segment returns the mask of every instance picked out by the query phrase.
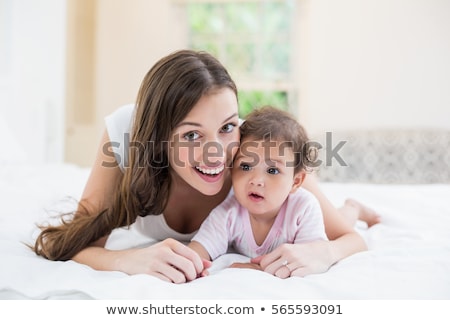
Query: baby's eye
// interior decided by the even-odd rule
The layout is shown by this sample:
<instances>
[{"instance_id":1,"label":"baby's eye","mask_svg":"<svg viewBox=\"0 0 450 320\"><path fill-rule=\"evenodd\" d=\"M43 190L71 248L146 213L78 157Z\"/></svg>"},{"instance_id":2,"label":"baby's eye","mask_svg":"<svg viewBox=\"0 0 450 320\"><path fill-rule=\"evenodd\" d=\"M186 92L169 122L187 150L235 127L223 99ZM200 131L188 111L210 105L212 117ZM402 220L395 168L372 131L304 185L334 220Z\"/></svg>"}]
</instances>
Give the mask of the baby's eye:
<instances>
[{"instance_id":1,"label":"baby's eye","mask_svg":"<svg viewBox=\"0 0 450 320\"><path fill-rule=\"evenodd\" d=\"M279 173L279 170L276 168L270 168L266 171L270 174L274 174L274 175Z\"/></svg>"},{"instance_id":2,"label":"baby's eye","mask_svg":"<svg viewBox=\"0 0 450 320\"><path fill-rule=\"evenodd\" d=\"M199 138L200 136L197 132L193 131L191 132L189 132L183 136L184 138L185 139L189 141L193 141Z\"/></svg>"},{"instance_id":3,"label":"baby's eye","mask_svg":"<svg viewBox=\"0 0 450 320\"><path fill-rule=\"evenodd\" d=\"M224 133L229 133L233 131L236 125L232 123L227 123L229 124L225 124L221 129L221 132Z\"/></svg>"},{"instance_id":4,"label":"baby's eye","mask_svg":"<svg viewBox=\"0 0 450 320\"><path fill-rule=\"evenodd\" d=\"M248 164L242 163L241 165L240 163L240 168L244 171L250 171L251 168L250 167Z\"/></svg>"}]
</instances>

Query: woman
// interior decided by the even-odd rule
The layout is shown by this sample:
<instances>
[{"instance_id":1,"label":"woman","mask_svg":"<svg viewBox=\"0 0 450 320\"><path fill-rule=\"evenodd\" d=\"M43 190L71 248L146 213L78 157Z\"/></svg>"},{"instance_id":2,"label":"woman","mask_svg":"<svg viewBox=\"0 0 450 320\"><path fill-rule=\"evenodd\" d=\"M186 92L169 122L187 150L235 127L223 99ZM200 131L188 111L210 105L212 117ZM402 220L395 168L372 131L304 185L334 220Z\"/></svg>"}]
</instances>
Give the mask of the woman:
<instances>
[{"instance_id":1,"label":"woman","mask_svg":"<svg viewBox=\"0 0 450 320\"><path fill-rule=\"evenodd\" d=\"M208 53L185 50L176 52L160 60L145 76L138 94L135 111L130 107L117 111L107 122L107 130L103 136L99 150L77 211L73 220L63 221L60 226L43 227L34 247L36 253L52 260L73 260L99 270L116 270L131 274L145 273L173 283L181 283L195 279L210 263L201 259L195 252L180 242L189 240L213 208L225 199L231 188L230 172L231 162L239 144L239 127L237 92L236 87L225 68ZM269 254L253 259L264 271L274 274L285 260L304 266L304 274L324 272L334 263L352 254L367 249L364 241L342 217L320 190L314 177L310 174L302 185L317 197L322 208L327 236L331 240L302 244L283 245ZM113 229L135 223L140 225L149 237L162 240L156 244L148 247L114 251L104 248L108 236ZM130 145L122 155L111 150L121 139L131 125ZM362 206L345 205L342 211L360 213Z\"/></svg>"}]
</instances>

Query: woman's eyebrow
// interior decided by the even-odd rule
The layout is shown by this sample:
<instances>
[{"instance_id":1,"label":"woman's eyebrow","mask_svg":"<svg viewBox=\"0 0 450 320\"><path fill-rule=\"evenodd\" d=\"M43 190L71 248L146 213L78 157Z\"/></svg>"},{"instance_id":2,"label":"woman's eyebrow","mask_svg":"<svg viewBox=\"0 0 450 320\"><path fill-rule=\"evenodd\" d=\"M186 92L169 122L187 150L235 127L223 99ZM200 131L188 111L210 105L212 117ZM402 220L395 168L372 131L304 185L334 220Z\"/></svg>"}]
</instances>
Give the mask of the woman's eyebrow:
<instances>
[{"instance_id":1,"label":"woman's eyebrow","mask_svg":"<svg viewBox=\"0 0 450 320\"><path fill-rule=\"evenodd\" d=\"M201 127L203 126L199 123L187 121L184 121L177 125L177 127L183 126L186 125ZM238 113L234 113L223 121L223 123L225 123L234 117L238 116Z\"/></svg>"},{"instance_id":2,"label":"woman's eyebrow","mask_svg":"<svg viewBox=\"0 0 450 320\"><path fill-rule=\"evenodd\" d=\"M224 120L223 123L225 123L232 119L233 118L239 115L237 114L239 113L235 113L233 114Z\"/></svg>"},{"instance_id":3,"label":"woman's eyebrow","mask_svg":"<svg viewBox=\"0 0 450 320\"><path fill-rule=\"evenodd\" d=\"M182 122L175 127L180 127L185 125L196 126L200 127L203 126L199 123L193 122L186 121Z\"/></svg>"}]
</instances>

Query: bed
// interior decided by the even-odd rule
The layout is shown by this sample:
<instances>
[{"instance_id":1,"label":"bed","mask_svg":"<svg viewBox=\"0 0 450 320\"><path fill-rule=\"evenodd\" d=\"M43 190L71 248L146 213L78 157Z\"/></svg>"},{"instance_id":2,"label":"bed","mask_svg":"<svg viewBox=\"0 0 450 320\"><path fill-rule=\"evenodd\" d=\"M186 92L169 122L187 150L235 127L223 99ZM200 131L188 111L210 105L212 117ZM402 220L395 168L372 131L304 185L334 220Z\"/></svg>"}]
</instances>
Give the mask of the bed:
<instances>
[{"instance_id":1,"label":"bed","mask_svg":"<svg viewBox=\"0 0 450 320\"><path fill-rule=\"evenodd\" d=\"M334 166L319 171L322 189L337 206L348 196L356 198L377 210L382 216L382 222L370 228L360 221L355 228L367 242L369 250L351 256L335 264L326 273L282 280L260 271L226 268L231 262L246 261L245 257L234 254L227 254L217 259L210 270L210 275L182 285L171 284L147 275L130 276L120 272L100 272L74 262L51 262L35 255L25 244L32 243L37 233L36 223L53 217L57 211L73 208L80 197L90 169L67 164L32 165L10 155L0 168L0 252L1 256L0 299L340 299L450 299L450 210L449 147L450 139L448 133L433 139L422 133L414 138L418 145L419 156L408 153L407 159L401 158L411 146L411 132L404 133L407 149L399 149L398 145L406 145L402 138L394 142L370 133L349 136L333 137L335 145L340 138L348 141L342 150L347 166ZM114 230L107 244L108 248L117 249L150 244L151 240L142 237L132 228ZM430 143L437 154L426 160L427 179L418 179L413 170L400 174L413 161L417 167L424 161L423 152ZM388 167L396 174L389 174L388 168L380 169L377 157L391 147L397 158L389 153ZM371 153L363 152L364 159L351 157L362 153L359 143L375 152ZM355 163L370 161L360 169ZM364 173L364 177L353 175L358 170ZM375 170L374 174L367 174L368 170ZM385 174L382 180L373 180ZM381 136L392 134L384 131ZM351 148L356 146L358 153Z\"/></svg>"}]
</instances>

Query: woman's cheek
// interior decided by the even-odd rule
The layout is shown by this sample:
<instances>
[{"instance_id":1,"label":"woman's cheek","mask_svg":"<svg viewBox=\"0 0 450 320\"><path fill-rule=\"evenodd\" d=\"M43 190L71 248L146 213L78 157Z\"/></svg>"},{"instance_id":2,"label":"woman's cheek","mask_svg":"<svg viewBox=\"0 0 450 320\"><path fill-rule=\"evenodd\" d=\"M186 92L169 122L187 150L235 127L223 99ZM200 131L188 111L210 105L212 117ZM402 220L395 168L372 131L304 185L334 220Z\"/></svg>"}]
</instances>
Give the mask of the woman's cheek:
<instances>
[{"instance_id":1,"label":"woman's cheek","mask_svg":"<svg viewBox=\"0 0 450 320\"><path fill-rule=\"evenodd\" d=\"M239 149L240 143L239 139L239 135L238 135L229 141L226 142L226 150L227 158L231 164L232 161L236 155Z\"/></svg>"},{"instance_id":2,"label":"woman's cheek","mask_svg":"<svg viewBox=\"0 0 450 320\"><path fill-rule=\"evenodd\" d=\"M199 164L196 154L199 152L194 149L196 148L180 147L176 147L171 150L171 155L172 165L182 168L198 166Z\"/></svg>"}]
</instances>

